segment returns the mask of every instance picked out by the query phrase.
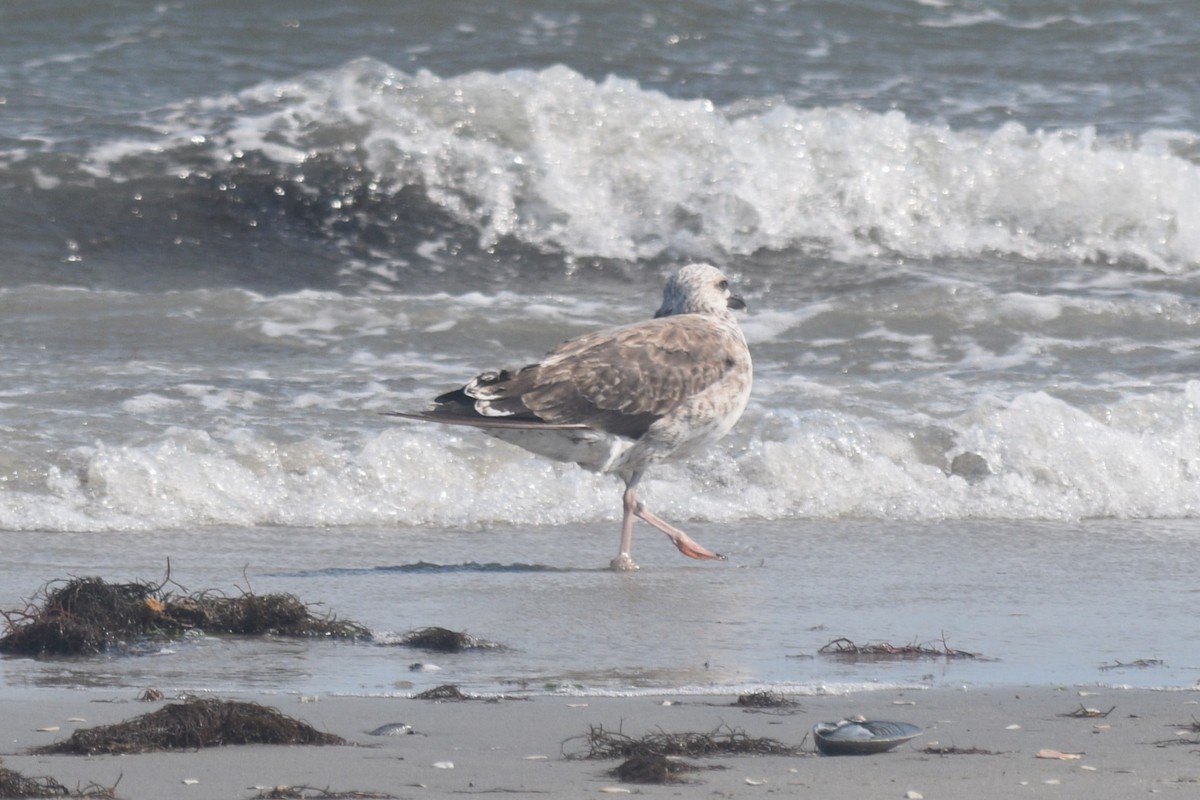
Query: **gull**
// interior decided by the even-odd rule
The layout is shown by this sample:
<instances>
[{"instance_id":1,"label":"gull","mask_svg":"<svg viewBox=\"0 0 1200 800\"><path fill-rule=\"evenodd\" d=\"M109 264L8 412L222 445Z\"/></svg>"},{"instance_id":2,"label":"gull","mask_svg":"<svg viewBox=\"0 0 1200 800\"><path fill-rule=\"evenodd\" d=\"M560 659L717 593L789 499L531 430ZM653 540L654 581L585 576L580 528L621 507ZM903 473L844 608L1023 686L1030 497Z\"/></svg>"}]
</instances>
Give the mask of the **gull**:
<instances>
[{"instance_id":1,"label":"gull","mask_svg":"<svg viewBox=\"0 0 1200 800\"><path fill-rule=\"evenodd\" d=\"M620 550L609 566L618 571L637 570L630 554L635 516L666 534L681 553L691 558L725 560L649 510L638 498L638 488L645 471L654 464L701 453L723 437L739 419L748 403L752 381L752 362L744 336L731 310L746 308L721 271L708 264L688 264L674 273L664 286L662 302L653 319L592 332L564 341L538 362L519 369L483 372L461 388L437 396L429 409L416 413L392 412L392 416L474 428L552 460L575 463L590 471L615 474L625 482Z\"/></svg>"}]
</instances>

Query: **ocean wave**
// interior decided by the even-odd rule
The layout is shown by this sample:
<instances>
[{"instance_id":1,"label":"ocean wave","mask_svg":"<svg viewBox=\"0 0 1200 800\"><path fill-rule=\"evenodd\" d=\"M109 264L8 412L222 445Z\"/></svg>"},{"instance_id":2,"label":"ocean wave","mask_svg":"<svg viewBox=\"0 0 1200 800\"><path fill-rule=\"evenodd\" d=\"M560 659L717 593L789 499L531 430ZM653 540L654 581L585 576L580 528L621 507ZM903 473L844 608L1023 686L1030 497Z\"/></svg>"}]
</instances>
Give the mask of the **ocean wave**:
<instances>
[{"instance_id":1,"label":"ocean wave","mask_svg":"<svg viewBox=\"0 0 1200 800\"><path fill-rule=\"evenodd\" d=\"M986 397L962 415L930 426L830 408L801 412L753 412L738 430L708 457L691 464L668 464L654 470L647 483L647 502L668 519L710 521L865 518L899 520L989 519L1052 520L1196 517L1200 509L1200 381L1179 390L1150 392L1100 406L1083 408L1043 392L1028 392L1006 401ZM611 520L619 517L619 484L614 478L543 460L475 432L388 422L392 426L334 440L324 435L298 439L242 428L218 434L175 426L148 441L76 447L67 463L48 467L43 485L0 494L0 528L19 530L155 530L210 526L426 526L477 529L493 525L550 525Z\"/></svg>"},{"instance_id":2,"label":"ocean wave","mask_svg":"<svg viewBox=\"0 0 1200 800\"><path fill-rule=\"evenodd\" d=\"M145 139L111 141L89 152L83 162L93 178L127 181L150 172L231 179L253 162L269 172L279 194L305 198L307 212L322 217L330 235L412 223L395 215L414 191L438 213L470 229L485 249L507 241L575 257L641 260L664 256L736 257L763 250L808 249L847 258L886 254L927 259L999 254L1037 260L1134 264L1172 274L1200 265L1200 175L1194 131L1153 131L1138 137L1106 137L1089 128L1033 132L1013 122L994 130L960 130L910 119L901 112L873 113L852 107L800 108L775 100L720 108L709 101L676 99L617 76L596 82L566 67L446 76L406 73L368 58L291 80L261 84L238 94L185 101L148 119Z\"/></svg>"}]
</instances>

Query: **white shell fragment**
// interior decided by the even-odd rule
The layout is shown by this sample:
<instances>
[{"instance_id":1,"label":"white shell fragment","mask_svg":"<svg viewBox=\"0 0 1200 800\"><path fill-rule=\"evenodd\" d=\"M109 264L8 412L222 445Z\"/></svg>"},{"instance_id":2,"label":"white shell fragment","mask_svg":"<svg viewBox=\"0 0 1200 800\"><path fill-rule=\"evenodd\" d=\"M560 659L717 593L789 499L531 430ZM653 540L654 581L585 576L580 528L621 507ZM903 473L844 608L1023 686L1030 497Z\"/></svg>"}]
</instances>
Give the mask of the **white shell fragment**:
<instances>
[{"instance_id":1,"label":"white shell fragment","mask_svg":"<svg viewBox=\"0 0 1200 800\"><path fill-rule=\"evenodd\" d=\"M1078 760L1083 757L1083 753L1070 753L1048 748L1043 748L1037 752L1035 757L1040 759L1063 760Z\"/></svg>"}]
</instances>

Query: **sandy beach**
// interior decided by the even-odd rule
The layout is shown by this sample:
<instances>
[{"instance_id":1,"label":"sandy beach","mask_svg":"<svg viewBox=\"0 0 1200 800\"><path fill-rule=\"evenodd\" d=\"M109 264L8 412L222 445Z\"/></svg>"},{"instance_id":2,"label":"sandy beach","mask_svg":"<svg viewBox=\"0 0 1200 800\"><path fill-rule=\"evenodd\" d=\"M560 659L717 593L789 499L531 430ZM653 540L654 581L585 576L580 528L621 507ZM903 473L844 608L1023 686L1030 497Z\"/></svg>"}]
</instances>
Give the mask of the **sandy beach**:
<instances>
[{"instance_id":1,"label":"sandy beach","mask_svg":"<svg viewBox=\"0 0 1200 800\"><path fill-rule=\"evenodd\" d=\"M735 706L733 697L541 697L439 702L393 697L266 695L223 696L263 703L349 740L349 746L223 746L196 751L117 756L29 755L28 749L67 737L73 729L128 720L172 701L137 702L133 693L59 690L24 692L6 697L0 721L3 765L27 776L50 776L67 785L115 785L121 798L250 798L275 785L310 786L337 792L378 792L405 799L464 795L597 797L628 792L653 796L707 795L748 797L775 794L832 798L971 798L1050 797L1128 798L1150 793L1187 797L1200 785L1200 736L1192 726L1200 712L1200 692L1113 688L1009 687L982 689L883 690L839 695L795 696L796 706L779 710L749 710ZM686 774L686 783L656 785L624 784L609 773L618 761L567 759L563 752L579 752L579 742L566 742L599 725L637 737L650 732L709 732L725 726L802 747L802 756L745 756L689 759L704 769ZM858 758L816 755L810 731L814 723L854 715L919 724L926 732L892 752ZM372 737L368 731L395 721L412 726L412 734ZM930 746L988 753L929 754ZM1110 713L1102 717L1070 716L1083 707ZM1071 757L1046 758L1051 750Z\"/></svg>"}]
</instances>

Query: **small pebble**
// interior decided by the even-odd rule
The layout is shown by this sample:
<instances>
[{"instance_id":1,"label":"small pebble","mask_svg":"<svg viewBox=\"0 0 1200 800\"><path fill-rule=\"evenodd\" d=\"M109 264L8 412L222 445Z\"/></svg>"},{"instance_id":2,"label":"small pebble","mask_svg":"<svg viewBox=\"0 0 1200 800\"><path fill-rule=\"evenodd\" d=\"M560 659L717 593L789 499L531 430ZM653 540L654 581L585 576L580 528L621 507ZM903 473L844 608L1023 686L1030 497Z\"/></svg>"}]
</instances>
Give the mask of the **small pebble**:
<instances>
[{"instance_id":1,"label":"small pebble","mask_svg":"<svg viewBox=\"0 0 1200 800\"><path fill-rule=\"evenodd\" d=\"M445 761L439 761L432 764L433 768L444 769L453 769L454 767L453 762Z\"/></svg>"},{"instance_id":2,"label":"small pebble","mask_svg":"<svg viewBox=\"0 0 1200 800\"><path fill-rule=\"evenodd\" d=\"M745 783L752 786L759 786L764 785L768 782L764 779L745 778Z\"/></svg>"},{"instance_id":3,"label":"small pebble","mask_svg":"<svg viewBox=\"0 0 1200 800\"><path fill-rule=\"evenodd\" d=\"M1018 730L1022 727L1018 724L1011 724L1005 727L1006 730Z\"/></svg>"},{"instance_id":4,"label":"small pebble","mask_svg":"<svg viewBox=\"0 0 1200 800\"><path fill-rule=\"evenodd\" d=\"M183 779L182 784L190 786L197 785L201 782L197 779L189 778L187 779Z\"/></svg>"},{"instance_id":5,"label":"small pebble","mask_svg":"<svg viewBox=\"0 0 1200 800\"><path fill-rule=\"evenodd\" d=\"M611 794L632 794L631 790L621 787L610 786L608 787L603 787L598 790L602 793Z\"/></svg>"},{"instance_id":6,"label":"small pebble","mask_svg":"<svg viewBox=\"0 0 1200 800\"><path fill-rule=\"evenodd\" d=\"M915 790L908 790L905 794L905 798L908 800L923 800L923 795Z\"/></svg>"}]
</instances>

